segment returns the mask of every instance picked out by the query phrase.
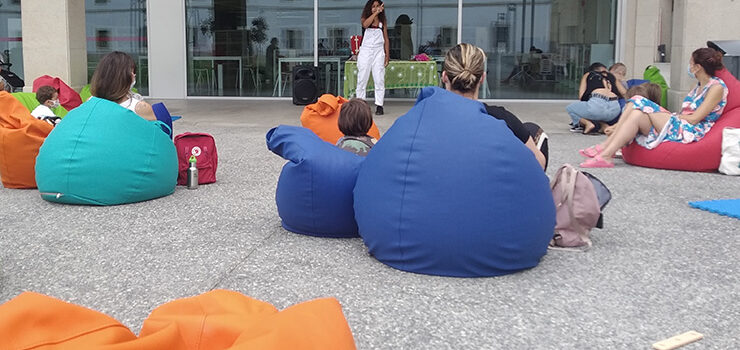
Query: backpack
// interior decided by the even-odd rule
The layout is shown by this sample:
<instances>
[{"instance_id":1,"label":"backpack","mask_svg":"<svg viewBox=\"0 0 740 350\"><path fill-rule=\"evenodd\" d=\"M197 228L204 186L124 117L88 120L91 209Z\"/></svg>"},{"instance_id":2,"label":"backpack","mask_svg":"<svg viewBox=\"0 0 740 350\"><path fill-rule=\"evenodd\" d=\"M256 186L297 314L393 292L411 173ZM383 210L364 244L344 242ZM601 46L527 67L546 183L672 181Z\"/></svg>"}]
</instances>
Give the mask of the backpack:
<instances>
[{"instance_id":1,"label":"backpack","mask_svg":"<svg viewBox=\"0 0 740 350\"><path fill-rule=\"evenodd\" d=\"M569 164L564 164L557 172L551 183L551 189L556 208L556 223L554 235L549 247L579 247L592 245L589 234L594 227L603 228L602 210L611 198L611 193L603 183L591 174L579 171Z\"/></svg>"},{"instance_id":2,"label":"backpack","mask_svg":"<svg viewBox=\"0 0 740 350\"><path fill-rule=\"evenodd\" d=\"M193 133L188 132L175 136L174 141L178 156L178 174L177 185L187 185L187 169L189 166L189 159L191 155L197 158L196 166L198 170L198 180L199 184L206 184L216 182L216 174L218 162L218 156L214 138L210 134L204 133Z\"/></svg>"},{"instance_id":3,"label":"backpack","mask_svg":"<svg viewBox=\"0 0 740 350\"><path fill-rule=\"evenodd\" d=\"M351 36L350 41L351 52L354 56L359 54L359 50L363 39L363 35L355 35Z\"/></svg>"}]
</instances>

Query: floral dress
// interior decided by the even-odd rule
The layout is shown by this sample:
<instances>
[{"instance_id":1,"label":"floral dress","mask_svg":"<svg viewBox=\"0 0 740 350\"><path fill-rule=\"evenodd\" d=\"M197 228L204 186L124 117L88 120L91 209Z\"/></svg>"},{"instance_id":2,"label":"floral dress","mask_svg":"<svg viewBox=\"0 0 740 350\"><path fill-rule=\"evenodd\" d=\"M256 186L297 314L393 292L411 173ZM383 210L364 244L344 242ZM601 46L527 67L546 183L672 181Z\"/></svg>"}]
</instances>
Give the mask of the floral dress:
<instances>
[{"instance_id":1,"label":"floral dress","mask_svg":"<svg viewBox=\"0 0 740 350\"><path fill-rule=\"evenodd\" d=\"M727 102L728 89L723 81L717 77L713 77L700 91L698 84L683 100L681 112L672 114L670 118L662 130L657 130L652 126L648 135L638 135L635 140L642 146L649 149L657 147L661 142L668 141L685 143L689 143L701 140L711 128L720 116ZM694 125L685 120L679 118L679 114L692 114L703 102L709 89L713 86L718 84L723 87L723 95L721 100L703 120ZM634 103L634 108L646 113L664 112L667 111L654 102L641 96L635 96L628 101Z\"/></svg>"}]
</instances>

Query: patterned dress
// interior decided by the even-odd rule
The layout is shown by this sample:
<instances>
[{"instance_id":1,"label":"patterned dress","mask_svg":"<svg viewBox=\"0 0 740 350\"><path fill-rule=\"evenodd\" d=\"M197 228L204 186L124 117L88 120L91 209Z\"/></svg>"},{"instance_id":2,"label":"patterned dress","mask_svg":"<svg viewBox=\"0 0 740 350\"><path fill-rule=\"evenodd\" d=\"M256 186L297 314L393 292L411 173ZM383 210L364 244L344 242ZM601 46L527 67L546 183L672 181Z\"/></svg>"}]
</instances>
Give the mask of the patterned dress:
<instances>
[{"instance_id":1,"label":"patterned dress","mask_svg":"<svg viewBox=\"0 0 740 350\"><path fill-rule=\"evenodd\" d=\"M672 114L670 118L662 130L657 130L652 126L648 135L638 135L635 140L642 146L649 149L657 147L661 142L668 141L685 143L689 143L701 140L711 128L720 116L727 102L728 89L723 81L717 77L713 77L700 91L698 84L683 100L681 112ZM713 86L718 84L723 87L723 95L721 100L704 119L695 125L679 118L679 114L692 114L703 102L709 89ZM665 111L659 105L648 99L641 96L635 96L628 101L633 103L635 109L638 109L645 113L652 113Z\"/></svg>"}]
</instances>

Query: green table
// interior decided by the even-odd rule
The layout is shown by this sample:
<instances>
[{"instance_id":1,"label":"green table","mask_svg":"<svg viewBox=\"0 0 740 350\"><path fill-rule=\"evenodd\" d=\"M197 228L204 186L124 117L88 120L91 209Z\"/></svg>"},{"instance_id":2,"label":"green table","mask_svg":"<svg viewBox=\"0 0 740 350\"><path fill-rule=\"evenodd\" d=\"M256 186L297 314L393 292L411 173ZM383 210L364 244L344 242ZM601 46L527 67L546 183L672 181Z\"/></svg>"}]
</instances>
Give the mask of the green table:
<instances>
[{"instance_id":1,"label":"green table","mask_svg":"<svg viewBox=\"0 0 740 350\"><path fill-rule=\"evenodd\" d=\"M420 88L439 85L439 75L436 61L390 61L385 73L385 86L386 90L393 89L416 88ZM343 96L348 98L355 95L357 84L357 66L356 61L346 61L344 69L344 81ZM372 75L371 73L368 84L367 91L374 91Z\"/></svg>"}]
</instances>

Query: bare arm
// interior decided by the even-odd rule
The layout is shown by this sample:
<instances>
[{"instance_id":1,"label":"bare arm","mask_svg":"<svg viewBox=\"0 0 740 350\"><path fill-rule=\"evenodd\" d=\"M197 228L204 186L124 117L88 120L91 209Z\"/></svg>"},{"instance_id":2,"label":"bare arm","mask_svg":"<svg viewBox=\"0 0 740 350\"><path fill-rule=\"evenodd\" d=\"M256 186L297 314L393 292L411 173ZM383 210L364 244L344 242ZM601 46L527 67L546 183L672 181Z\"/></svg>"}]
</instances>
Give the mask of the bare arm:
<instances>
[{"instance_id":1,"label":"bare arm","mask_svg":"<svg viewBox=\"0 0 740 350\"><path fill-rule=\"evenodd\" d=\"M384 41L385 61L384 65L387 66L389 62L389 40L387 30L387 26L384 26L383 29Z\"/></svg>"},{"instance_id":2,"label":"bare arm","mask_svg":"<svg viewBox=\"0 0 740 350\"><path fill-rule=\"evenodd\" d=\"M580 82L579 88L579 92L578 96L579 100L583 95L585 93L587 82L587 75L589 74L584 74Z\"/></svg>"},{"instance_id":3,"label":"bare arm","mask_svg":"<svg viewBox=\"0 0 740 350\"><path fill-rule=\"evenodd\" d=\"M143 118L147 120L153 121L157 119L150 104L144 101L142 101L137 104L135 108L136 112L136 114Z\"/></svg>"},{"instance_id":4,"label":"bare arm","mask_svg":"<svg viewBox=\"0 0 740 350\"><path fill-rule=\"evenodd\" d=\"M533 140L530 136L525 144L525 146L529 149L530 149L543 169L545 169L546 164L546 160L544 154L538 149Z\"/></svg>"},{"instance_id":5,"label":"bare arm","mask_svg":"<svg viewBox=\"0 0 740 350\"><path fill-rule=\"evenodd\" d=\"M362 26L365 29L372 25L372 24L377 16L378 13L373 13L367 18L361 18Z\"/></svg>"},{"instance_id":6,"label":"bare arm","mask_svg":"<svg viewBox=\"0 0 740 350\"><path fill-rule=\"evenodd\" d=\"M690 123L695 125L703 120L720 102L723 96L723 89L721 85L716 85L711 87L707 93L704 100L694 113L690 114L683 114L678 117Z\"/></svg>"},{"instance_id":7,"label":"bare arm","mask_svg":"<svg viewBox=\"0 0 740 350\"><path fill-rule=\"evenodd\" d=\"M617 89L623 97L625 97L627 93L627 88L626 90L624 83L623 85L623 80L618 80L616 81Z\"/></svg>"}]
</instances>

